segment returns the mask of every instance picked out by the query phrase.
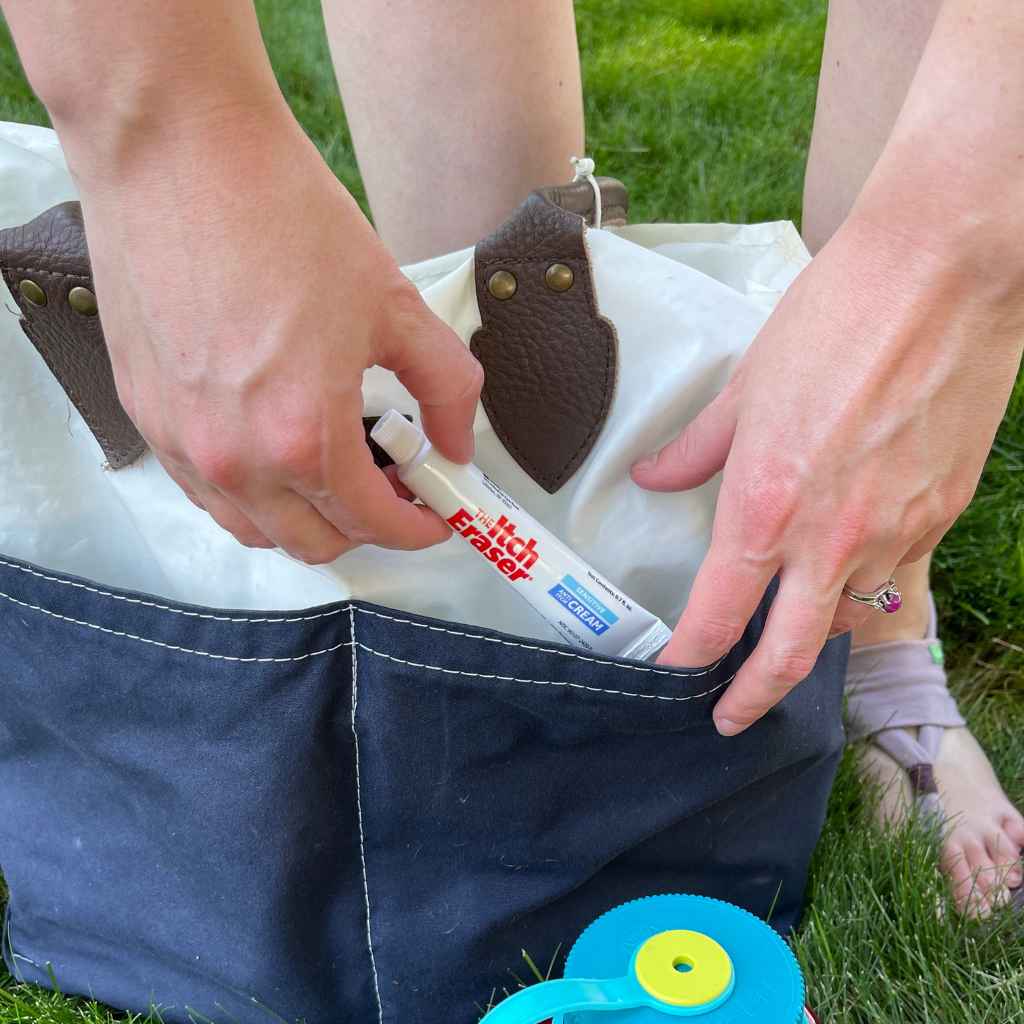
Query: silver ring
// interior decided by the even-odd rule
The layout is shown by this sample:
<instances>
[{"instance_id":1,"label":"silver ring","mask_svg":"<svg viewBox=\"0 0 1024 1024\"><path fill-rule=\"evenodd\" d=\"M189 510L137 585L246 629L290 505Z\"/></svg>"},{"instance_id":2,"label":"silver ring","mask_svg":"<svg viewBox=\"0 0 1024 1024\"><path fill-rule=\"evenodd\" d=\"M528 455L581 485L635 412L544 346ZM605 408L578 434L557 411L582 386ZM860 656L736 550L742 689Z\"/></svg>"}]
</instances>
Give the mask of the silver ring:
<instances>
[{"instance_id":1,"label":"silver ring","mask_svg":"<svg viewBox=\"0 0 1024 1024\"><path fill-rule=\"evenodd\" d=\"M866 605L888 614L894 613L902 607L902 595L896 584L894 577L890 577L886 582L871 592L860 592L844 584L842 592L844 596L858 603Z\"/></svg>"}]
</instances>

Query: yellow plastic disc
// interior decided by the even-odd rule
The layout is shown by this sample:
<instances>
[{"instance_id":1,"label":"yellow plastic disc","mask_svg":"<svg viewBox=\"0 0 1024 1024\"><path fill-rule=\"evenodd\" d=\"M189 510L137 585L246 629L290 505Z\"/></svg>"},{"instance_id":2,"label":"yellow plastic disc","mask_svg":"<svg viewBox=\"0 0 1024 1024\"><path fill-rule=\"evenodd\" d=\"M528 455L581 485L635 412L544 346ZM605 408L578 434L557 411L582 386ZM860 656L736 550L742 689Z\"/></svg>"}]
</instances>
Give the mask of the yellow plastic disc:
<instances>
[{"instance_id":1,"label":"yellow plastic disc","mask_svg":"<svg viewBox=\"0 0 1024 1024\"><path fill-rule=\"evenodd\" d=\"M685 930L674 930L660 933L645 941L636 954L634 967L637 980L646 992L656 999L671 1006L694 1008L714 1002L727 993L733 983L733 966L729 955L719 943L703 933Z\"/></svg>"}]
</instances>

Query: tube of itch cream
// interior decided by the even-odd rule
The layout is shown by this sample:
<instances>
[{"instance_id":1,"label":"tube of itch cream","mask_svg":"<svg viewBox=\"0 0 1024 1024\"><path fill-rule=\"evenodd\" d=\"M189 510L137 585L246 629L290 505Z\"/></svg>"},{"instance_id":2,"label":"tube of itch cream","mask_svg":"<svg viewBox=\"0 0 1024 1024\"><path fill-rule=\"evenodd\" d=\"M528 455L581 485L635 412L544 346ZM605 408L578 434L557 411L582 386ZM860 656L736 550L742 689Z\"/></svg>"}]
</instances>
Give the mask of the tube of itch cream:
<instances>
[{"instance_id":1,"label":"tube of itch cream","mask_svg":"<svg viewBox=\"0 0 1024 1024\"><path fill-rule=\"evenodd\" d=\"M370 435L397 463L399 478L415 495L447 521L451 528L494 568L566 642L599 654L642 660L650 659L666 645L672 633L657 617L634 602L558 540L474 465L454 464L435 451L420 429L393 409L380 418Z\"/></svg>"}]
</instances>

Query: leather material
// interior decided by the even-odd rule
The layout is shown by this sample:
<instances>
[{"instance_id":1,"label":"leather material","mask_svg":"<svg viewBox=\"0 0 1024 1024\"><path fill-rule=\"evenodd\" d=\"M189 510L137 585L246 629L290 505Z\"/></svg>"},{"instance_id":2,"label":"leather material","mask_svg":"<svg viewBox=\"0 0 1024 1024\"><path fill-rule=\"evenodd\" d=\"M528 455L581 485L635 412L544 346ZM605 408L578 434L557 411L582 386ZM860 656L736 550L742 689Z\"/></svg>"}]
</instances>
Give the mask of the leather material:
<instances>
[{"instance_id":1,"label":"leather material","mask_svg":"<svg viewBox=\"0 0 1024 1024\"><path fill-rule=\"evenodd\" d=\"M75 311L68 302L68 294L74 286L94 290L80 205L76 202L65 202L53 207L24 225L0 231L0 270L21 312L21 327L73 402L99 443L111 468L118 469L130 465L146 450L146 443L120 404L99 315L87 316ZM35 305L22 295L18 285L26 278L36 283L46 295L46 305Z\"/></svg>"},{"instance_id":2,"label":"leather material","mask_svg":"<svg viewBox=\"0 0 1024 1024\"><path fill-rule=\"evenodd\" d=\"M613 396L617 370L617 340L614 326L598 312L584 236L585 219L593 214L594 196L590 184L585 181L563 188L534 192L505 224L477 246L475 256L476 290L482 325L471 338L471 350L485 368L482 401L493 428L512 457L545 490L554 494L569 480L591 451L607 418ZM555 291L546 283L546 270L554 263L566 264L573 271L573 283L566 291ZM514 275L517 289L510 298L500 299L492 295L487 283L500 270ZM555 199L578 211L574 212L555 204ZM621 192L624 216L624 187L614 183Z\"/></svg>"},{"instance_id":3,"label":"leather material","mask_svg":"<svg viewBox=\"0 0 1024 1024\"><path fill-rule=\"evenodd\" d=\"M536 191L554 204L569 212L582 216L588 225L593 225L595 209L593 188L588 180L581 180L564 185L541 188ZM622 226L626 224L628 216L628 193L624 184L616 179L605 177L596 177L601 194L602 206L602 226Z\"/></svg>"},{"instance_id":4,"label":"leather material","mask_svg":"<svg viewBox=\"0 0 1024 1024\"><path fill-rule=\"evenodd\" d=\"M483 403L510 453L537 482L553 493L568 479L590 451L607 414L614 385L616 348L613 326L597 314L582 227L594 219L593 187L586 180L535 192L507 223L478 247L478 292L484 327L473 336L472 349L488 371ZM99 316L78 314L68 303L68 294L76 285L94 291L80 203L66 202L54 206L26 224L0 231L0 270L20 310L22 327L97 439L111 469L129 467L146 449L146 443L120 403ZM603 224L625 224L628 201L625 187L614 179L600 178ZM480 274L499 265L517 273L518 293L502 308L481 283ZM567 292L554 292L544 284L544 272L554 262L571 266L575 282ZM41 287L48 298L44 306L34 305L19 292L19 282L27 277ZM391 463L383 452L371 444L375 462L382 467ZM368 440L375 419L364 420Z\"/></svg>"}]
</instances>

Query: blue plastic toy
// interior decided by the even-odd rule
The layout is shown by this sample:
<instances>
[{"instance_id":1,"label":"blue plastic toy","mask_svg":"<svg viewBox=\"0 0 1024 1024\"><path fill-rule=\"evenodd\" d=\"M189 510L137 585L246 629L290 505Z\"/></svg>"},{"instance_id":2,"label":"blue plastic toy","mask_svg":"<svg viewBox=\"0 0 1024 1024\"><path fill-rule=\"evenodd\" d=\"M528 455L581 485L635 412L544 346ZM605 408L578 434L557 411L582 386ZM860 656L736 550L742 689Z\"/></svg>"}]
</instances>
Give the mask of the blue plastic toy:
<instances>
[{"instance_id":1,"label":"blue plastic toy","mask_svg":"<svg viewBox=\"0 0 1024 1024\"><path fill-rule=\"evenodd\" d=\"M666 1017L693 1018L693 1024L802 1024L813 1019L804 1010L805 987L800 967L787 944L773 929L748 912L730 904L700 896L674 894L646 897L616 907L593 922L579 937L567 959L563 978L533 985L514 994L487 1013L480 1024L538 1024L551 1018L554 1024L597 1024L596 1013L611 1013L602 1024L666 1024Z\"/></svg>"}]
</instances>

